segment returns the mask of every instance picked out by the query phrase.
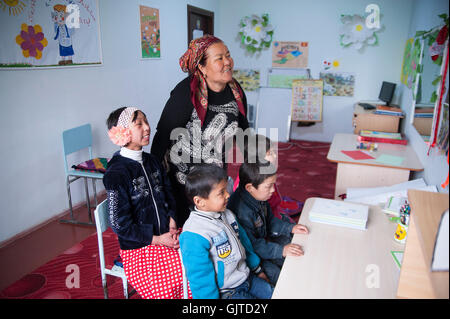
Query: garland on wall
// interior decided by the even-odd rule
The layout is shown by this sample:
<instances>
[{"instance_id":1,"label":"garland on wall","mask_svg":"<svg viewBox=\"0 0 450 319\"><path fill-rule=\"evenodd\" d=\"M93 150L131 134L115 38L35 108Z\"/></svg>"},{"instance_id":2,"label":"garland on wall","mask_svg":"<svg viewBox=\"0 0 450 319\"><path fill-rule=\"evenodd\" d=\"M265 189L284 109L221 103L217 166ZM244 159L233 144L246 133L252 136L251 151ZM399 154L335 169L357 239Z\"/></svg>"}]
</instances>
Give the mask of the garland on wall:
<instances>
[{"instance_id":1,"label":"garland on wall","mask_svg":"<svg viewBox=\"0 0 450 319\"><path fill-rule=\"evenodd\" d=\"M245 46L247 51L251 53L259 52L265 48L269 48L272 41L273 32L273 28L271 24L269 24L269 19L268 14L264 14L260 17L256 15L248 16L241 19L239 26L240 26L239 34L241 37L241 43Z\"/></svg>"}]
</instances>

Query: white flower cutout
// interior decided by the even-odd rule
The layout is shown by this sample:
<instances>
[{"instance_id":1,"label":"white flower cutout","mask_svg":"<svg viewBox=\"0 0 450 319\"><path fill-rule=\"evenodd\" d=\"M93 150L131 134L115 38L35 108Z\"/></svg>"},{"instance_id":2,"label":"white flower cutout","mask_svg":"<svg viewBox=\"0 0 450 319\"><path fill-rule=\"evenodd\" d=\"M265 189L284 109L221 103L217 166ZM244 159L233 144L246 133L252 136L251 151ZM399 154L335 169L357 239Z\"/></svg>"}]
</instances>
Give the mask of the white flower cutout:
<instances>
[{"instance_id":1,"label":"white flower cutout","mask_svg":"<svg viewBox=\"0 0 450 319\"><path fill-rule=\"evenodd\" d=\"M376 45L378 42L378 38L376 32L380 30L380 28L369 28L366 23L366 19L364 17L354 14L356 15L341 15L341 21L343 24L340 29L340 42L341 46L346 47L353 45L355 49L360 50L366 45Z\"/></svg>"},{"instance_id":2,"label":"white flower cutout","mask_svg":"<svg viewBox=\"0 0 450 319\"><path fill-rule=\"evenodd\" d=\"M248 51L253 52L260 51L264 48L269 48L272 40L273 30L272 25L268 23L268 16L269 15L265 14L260 17L256 15L248 16L245 17L241 20L239 33L241 36L241 42L246 46Z\"/></svg>"}]
</instances>

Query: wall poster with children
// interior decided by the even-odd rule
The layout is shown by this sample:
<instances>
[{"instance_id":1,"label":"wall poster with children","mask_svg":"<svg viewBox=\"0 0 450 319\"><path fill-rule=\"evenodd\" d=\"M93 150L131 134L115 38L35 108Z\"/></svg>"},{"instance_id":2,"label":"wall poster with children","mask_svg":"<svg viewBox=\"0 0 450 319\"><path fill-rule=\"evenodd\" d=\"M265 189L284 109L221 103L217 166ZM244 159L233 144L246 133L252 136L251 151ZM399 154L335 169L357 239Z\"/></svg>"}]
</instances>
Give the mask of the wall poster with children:
<instances>
[{"instance_id":1,"label":"wall poster with children","mask_svg":"<svg viewBox=\"0 0 450 319\"><path fill-rule=\"evenodd\" d=\"M323 80L294 80L292 83L292 100L291 121L318 122L322 121L323 84Z\"/></svg>"},{"instance_id":2,"label":"wall poster with children","mask_svg":"<svg viewBox=\"0 0 450 319\"><path fill-rule=\"evenodd\" d=\"M0 69L21 69L47 67L88 66L102 64L98 7L98 0L17 0L13 1L0 1L0 18L2 25L0 36Z\"/></svg>"}]
</instances>

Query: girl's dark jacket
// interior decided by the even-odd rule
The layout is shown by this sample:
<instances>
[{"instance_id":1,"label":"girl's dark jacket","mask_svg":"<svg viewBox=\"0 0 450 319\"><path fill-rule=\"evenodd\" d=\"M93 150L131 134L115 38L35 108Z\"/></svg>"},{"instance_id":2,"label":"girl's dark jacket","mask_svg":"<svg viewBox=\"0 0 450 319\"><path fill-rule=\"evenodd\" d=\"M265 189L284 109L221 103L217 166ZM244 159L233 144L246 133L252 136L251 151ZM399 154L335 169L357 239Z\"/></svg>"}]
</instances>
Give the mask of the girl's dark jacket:
<instances>
[{"instance_id":1,"label":"girl's dark jacket","mask_svg":"<svg viewBox=\"0 0 450 319\"><path fill-rule=\"evenodd\" d=\"M118 150L108 163L108 167L103 179L107 194L109 217L112 229L118 236L120 247L123 250L137 249L151 244L154 235L160 235L169 231L169 217L175 218L175 201L173 197L170 183L163 168L158 160L150 154L143 152L143 164L131 159L121 156Z\"/></svg>"}]
</instances>

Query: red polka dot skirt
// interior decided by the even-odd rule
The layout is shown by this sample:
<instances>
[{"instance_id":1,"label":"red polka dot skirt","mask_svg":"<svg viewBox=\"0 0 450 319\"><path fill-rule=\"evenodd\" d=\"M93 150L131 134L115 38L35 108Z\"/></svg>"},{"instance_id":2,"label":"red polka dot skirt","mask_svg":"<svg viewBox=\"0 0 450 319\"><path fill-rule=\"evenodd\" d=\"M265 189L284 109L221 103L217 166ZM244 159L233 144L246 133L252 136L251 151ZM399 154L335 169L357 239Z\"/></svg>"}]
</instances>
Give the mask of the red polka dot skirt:
<instances>
[{"instance_id":1,"label":"red polka dot skirt","mask_svg":"<svg viewBox=\"0 0 450 319\"><path fill-rule=\"evenodd\" d=\"M160 245L148 245L148 246L132 250L120 250L120 254L122 259L125 273L128 281L143 299L183 299L183 276L180 256L178 250ZM187 294L189 299L192 299L192 294L187 283Z\"/></svg>"}]
</instances>

